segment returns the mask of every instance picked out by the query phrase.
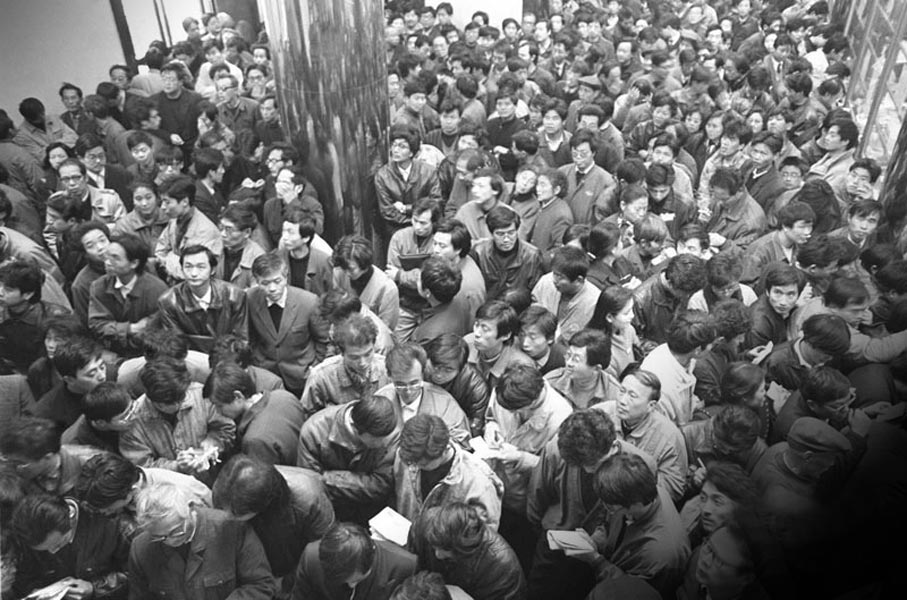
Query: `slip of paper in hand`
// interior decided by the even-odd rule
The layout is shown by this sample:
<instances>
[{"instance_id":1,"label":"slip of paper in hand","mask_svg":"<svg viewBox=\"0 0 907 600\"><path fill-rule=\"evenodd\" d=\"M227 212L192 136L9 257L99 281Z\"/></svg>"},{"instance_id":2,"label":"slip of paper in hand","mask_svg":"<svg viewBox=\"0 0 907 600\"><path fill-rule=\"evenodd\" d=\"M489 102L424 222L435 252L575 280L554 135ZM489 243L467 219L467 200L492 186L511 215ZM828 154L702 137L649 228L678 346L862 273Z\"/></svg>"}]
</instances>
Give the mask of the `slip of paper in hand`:
<instances>
[{"instance_id":1,"label":"slip of paper in hand","mask_svg":"<svg viewBox=\"0 0 907 600\"><path fill-rule=\"evenodd\" d=\"M26 600L60 600L65 597L70 588L69 581L73 578L65 578L38 590L35 590L26 596Z\"/></svg>"},{"instance_id":2,"label":"slip of paper in hand","mask_svg":"<svg viewBox=\"0 0 907 600\"><path fill-rule=\"evenodd\" d=\"M389 541L403 547L407 544L409 532L412 523L402 515L389 507L386 507L369 521L369 525L373 538Z\"/></svg>"},{"instance_id":3,"label":"slip of paper in hand","mask_svg":"<svg viewBox=\"0 0 907 600\"><path fill-rule=\"evenodd\" d=\"M596 545L590 535L584 529L576 529L575 531L557 530L549 530L547 533L547 541L550 549L555 550L563 550L566 556L586 555L597 551Z\"/></svg>"},{"instance_id":4,"label":"slip of paper in hand","mask_svg":"<svg viewBox=\"0 0 907 600\"><path fill-rule=\"evenodd\" d=\"M480 436L470 439L470 445L473 450L476 457L485 460L499 458L499 453L496 449L492 449L484 438Z\"/></svg>"}]
</instances>

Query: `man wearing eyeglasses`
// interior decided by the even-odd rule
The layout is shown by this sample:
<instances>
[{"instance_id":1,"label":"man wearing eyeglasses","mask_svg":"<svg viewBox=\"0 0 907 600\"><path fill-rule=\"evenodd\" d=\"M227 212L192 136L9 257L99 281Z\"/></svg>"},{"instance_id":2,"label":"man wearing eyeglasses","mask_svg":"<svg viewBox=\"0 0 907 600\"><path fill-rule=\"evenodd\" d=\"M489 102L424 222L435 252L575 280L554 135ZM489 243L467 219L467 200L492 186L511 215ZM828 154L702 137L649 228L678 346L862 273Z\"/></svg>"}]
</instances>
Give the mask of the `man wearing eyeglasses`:
<instances>
[{"instance_id":1,"label":"man wearing eyeglasses","mask_svg":"<svg viewBox=\"0 0 907 600\"><path fill-rule=\"evenodd\" d=\"M135 598L174 597L190 600L224 600L229 597L250 600L269 600L275 596L277 587L261 543L254 530L244 522L230 517L226 513L197 505L185 490L167 483L150 486L139 492L137 499L137 518L141 532L133 542L129 558L130 596Z\"/></svg>"},{"instance_id":2,"label":"man wearing eyeglasses","mask_svg":"<svg viewBox=\"0 0 907 600\"><path fill-rule=\"evenodd\" d=\"M126 214L126 209L120 197L115 191L108 189L100 189L89 185L86 165L75 159L68 159L59 166L59 178L64 190L70 198L80 202L82 220L95 220L111 225Z\"/></svg>"},{"instance_id":3,"label":"man wearing eyeglasses","mask_svg":"<svg viewBox=\"0 0 907 600\"><path fill-rule=\"evenodd\" d=\"M427 354L421 346L413 343L396 345L388 354L385 363L391 383L374 392L376 396L388 397L394 405L401 425L418 414L436 415L442 419L450 432L451 439L467 449L471 435L466 415L455 399L448 392L424 379L424 372L427 362Z\"/></svg>"}]
</instances>

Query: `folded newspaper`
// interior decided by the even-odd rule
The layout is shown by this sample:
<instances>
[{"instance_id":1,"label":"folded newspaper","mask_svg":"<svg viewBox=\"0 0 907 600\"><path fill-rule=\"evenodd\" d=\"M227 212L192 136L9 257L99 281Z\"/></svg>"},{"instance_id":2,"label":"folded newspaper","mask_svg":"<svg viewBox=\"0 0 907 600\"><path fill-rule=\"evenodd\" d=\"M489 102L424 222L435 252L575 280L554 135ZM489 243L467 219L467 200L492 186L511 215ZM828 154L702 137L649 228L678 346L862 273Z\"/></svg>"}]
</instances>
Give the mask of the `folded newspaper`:
<instances>
[{"instance_id":1,"label":"folded newspaper","mask_svg":"<svg viewBox=\"0 0 907 600\"><path fill-rule=\"evenodd\" d=\"M406 546L409 533L412 523L402 515L389 507L386 507L368 522L372 533L375 538L392 542L402 547Z\"/></svg>"},{"instance_id":2,"label":"folded newspaper","mask_svg":"<svg viewBox=\"0 0 907 600\"><path fill-rule=\"evenodd\" d=\"M567 557L588 554L597 552L596 546L590 535L584 529L576 529L575 531L559 530L549 530L547 533L547 542L551 550L563 550Z\"/></svg>"}]
</instances>

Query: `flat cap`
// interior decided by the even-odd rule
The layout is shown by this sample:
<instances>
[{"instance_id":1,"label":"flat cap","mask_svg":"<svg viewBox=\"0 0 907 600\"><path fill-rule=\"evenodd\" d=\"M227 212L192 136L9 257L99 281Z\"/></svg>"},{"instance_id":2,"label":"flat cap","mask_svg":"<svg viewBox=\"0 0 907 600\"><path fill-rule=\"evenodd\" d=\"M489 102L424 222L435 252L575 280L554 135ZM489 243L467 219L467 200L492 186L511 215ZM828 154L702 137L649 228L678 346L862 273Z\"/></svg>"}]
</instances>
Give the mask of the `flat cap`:
<instances>
[{"instance_id":1,"label":"flat cap","mask_svg":"<svg viewBox=\"0 0 907 600\"><path fill-rule=\"evenodd\" d=\"M593 89L601 89L601 82L597 77L593 76L583 76L578 79L579 85L584 85Z\"/></svg>"},{"instance_id":2,"label":"flat cap","mask_svg":"<svg viewBox=\"0 0 907 600\"><path fill-rule=\"evenodd\" d=\"M824 421L813 417L801 417L794 422L789 431L787 438L790 449L799 452L829 453L846 452L851 451L851 444L846 437Z\"/></svg>"}]
</instances>

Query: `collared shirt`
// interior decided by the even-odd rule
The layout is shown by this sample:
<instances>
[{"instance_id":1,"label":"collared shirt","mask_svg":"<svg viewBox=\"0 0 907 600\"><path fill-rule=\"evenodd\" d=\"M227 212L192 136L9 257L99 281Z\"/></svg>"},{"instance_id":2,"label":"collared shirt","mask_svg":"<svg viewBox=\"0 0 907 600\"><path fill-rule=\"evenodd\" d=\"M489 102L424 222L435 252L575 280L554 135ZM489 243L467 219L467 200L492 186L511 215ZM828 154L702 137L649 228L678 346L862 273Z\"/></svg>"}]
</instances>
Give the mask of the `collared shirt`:
<instances>
[{"instance_id":1,"label":"collared shirt","mask_svg":"<svg viewBox=\"0 0 907 600\"><path fill-rule=\"evenodd\" d=\"M96 187L102 189L106 188L105 184L106 178L106 167L103 167L99 173L95 173L87 170L87 175L89 180L94 183Z\"/></svg>"},{"instance_id":2,"label":"collared shirt","mask_svg":"<svg viewBox=\"0 0 907 600\"><path fill-rule=\"evenodd\" d=\"M128 296L131 292L135 286L138 280L138 276L134 276L129 282L124 284L119 278L115 278L114 287L124 298Z\"/></svg>"},{"instance_id":3,"label":"collared shirt","mask_svg":"<svg viewBox=\"0 0 907 600\"><path fill-rule=\"evenodd\" d=\"M400 401L404 422L406 422L418 414L420 406L422 402L423 394L420 394L418 398L409 404L404 403Z\"/></svg>"},{"instance_id":4,"label":"collared shirt","mask_svg":"<svg viewBox=\"0 0 907 600\"><path fill-rule=\"evenodd\" d=\"M212 291L210 285L206 292L203 296L199 297L193 293L194 298L202 310L208 310L211 304L212 298Z\"/></svg>"},{"instance_id":5,"label":"collared shirt","mask_svg":"<svg viewBox=\"0 0 907 600\"><path fill-rule=\"evenodd\" d=\"M286 303L288 295L288 291L285 287L282 295L277 301L273 301L267 300L267 304L268 308L276 304L282 309L286 308Z\"/></svg>"}]
</instances>

